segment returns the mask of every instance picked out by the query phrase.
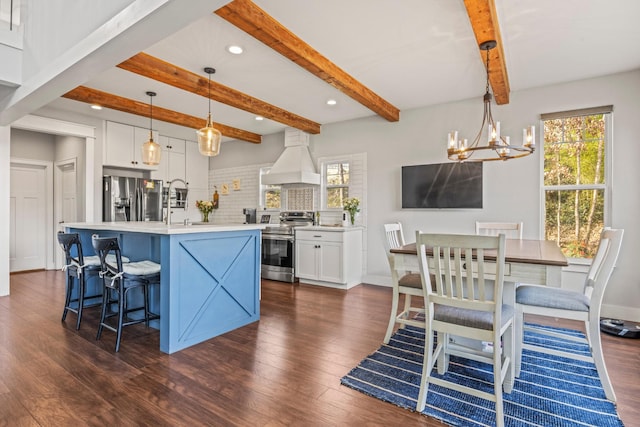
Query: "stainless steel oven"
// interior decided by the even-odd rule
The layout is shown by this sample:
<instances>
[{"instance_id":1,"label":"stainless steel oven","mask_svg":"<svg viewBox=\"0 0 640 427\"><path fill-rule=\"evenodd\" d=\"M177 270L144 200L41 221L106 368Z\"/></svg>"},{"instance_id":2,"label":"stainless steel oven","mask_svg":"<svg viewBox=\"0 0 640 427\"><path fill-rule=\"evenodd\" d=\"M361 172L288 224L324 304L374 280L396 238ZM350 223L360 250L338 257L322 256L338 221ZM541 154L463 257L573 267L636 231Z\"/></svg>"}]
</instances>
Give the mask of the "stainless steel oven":
<instances>
[{"instance_id":1,"label":"stainless steel oven","mask_svg":"<svg viewBox=\"0 0 640 427\"><path fill-rule=\"evenodd\" d=\"M295 227L314 224L314 212L297 212L284 212L280 213L280 223L265 228L262 233L262 246L261 273L263 278L273 280L293 283L295 280Z\"/></svg>"}]
</instances>

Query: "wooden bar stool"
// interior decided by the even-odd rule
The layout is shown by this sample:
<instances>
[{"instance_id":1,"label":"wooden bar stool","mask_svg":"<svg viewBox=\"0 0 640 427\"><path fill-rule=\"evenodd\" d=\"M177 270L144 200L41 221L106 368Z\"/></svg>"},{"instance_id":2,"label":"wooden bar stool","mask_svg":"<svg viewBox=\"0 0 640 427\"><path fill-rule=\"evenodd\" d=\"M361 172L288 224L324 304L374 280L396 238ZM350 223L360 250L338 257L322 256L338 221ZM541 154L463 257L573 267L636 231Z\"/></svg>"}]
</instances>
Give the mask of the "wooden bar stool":
<instances>
[{"instance_id":1,"label":"wooden bar stool","mask_svg":"<svg viewBox=\"0 0 640 427\"><path fill-rule=\"evenodd\" d=\"M106 328L116 333L116 341L115 352L119 351L123 327L144 322L148 328L150 320L158 319L160 316L149 311L149 293L148 289L151 284L160 284L160 264L147 260L135 262L123 263L121 252L117 238L113 237L101 238L95 235L92 238L92 244L100 260L101 266L100 276L102 277L103 289L101 317L96 339L100 339L103 329ZM128 306L127 297L130 291L135 289L141 289L143 293L143 305L132 308ZM130 318L129 313L142 312L143 316L136 318ZM106 321L113 317L117 317L117 321L114 326ZM109 262L108 256L115 257L115 262ZM117 311L112 311L113 305L117 306Z\"/></svg>"},{"instance_id":2,"label":"wooden bar stool","mask_svg":"<svg viewBox=\"0 0 640 427\"><path fill-rule=\"evenodd\" d=\"M66 294L64 307L61 321L64 322L69 311L76 313L77 317L76 326L76 331L80 328L83 310L85 307L85 300L101 297L100 293L86 296L87 276L97 276L100 269L100 264L98 256L84 257L81 241L77 233L70 233L58 232L57 239L65 254L65 265L62 270L66 272ZM73 295L74 288L77 282L76 296ZM98 305L98 303L92 305Z\"/></svg>"}]
</instances>

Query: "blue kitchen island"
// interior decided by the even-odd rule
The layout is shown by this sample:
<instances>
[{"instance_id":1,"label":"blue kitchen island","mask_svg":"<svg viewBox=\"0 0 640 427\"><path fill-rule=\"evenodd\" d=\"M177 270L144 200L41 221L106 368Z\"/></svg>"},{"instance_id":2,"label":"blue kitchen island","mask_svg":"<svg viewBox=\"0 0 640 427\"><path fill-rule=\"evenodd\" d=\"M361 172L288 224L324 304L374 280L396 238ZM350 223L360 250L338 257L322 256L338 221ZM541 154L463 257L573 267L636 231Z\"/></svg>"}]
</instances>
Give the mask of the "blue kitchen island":
<instances>
[{"instance_id":1,"label":"blue kitchen island","mask_svg":"<svg viewBox=\"0 0 640 427\"><path fill-rule=\"evenodd\" d=\"M260 254L261 230L265 226L258 224L216 225L169 225L159 222L96 222L92 223L65 223L66 231L80 234L85 255L93 255L91 237L94 233L102 237L118 237L123 255L134 261L148 259L161 264L161 282L159 288L151 286L151 310L161 315L154 326L160 329L160 350L166 353L172 353L259 320L260 308Z\"/></svg>"}]
</instances>

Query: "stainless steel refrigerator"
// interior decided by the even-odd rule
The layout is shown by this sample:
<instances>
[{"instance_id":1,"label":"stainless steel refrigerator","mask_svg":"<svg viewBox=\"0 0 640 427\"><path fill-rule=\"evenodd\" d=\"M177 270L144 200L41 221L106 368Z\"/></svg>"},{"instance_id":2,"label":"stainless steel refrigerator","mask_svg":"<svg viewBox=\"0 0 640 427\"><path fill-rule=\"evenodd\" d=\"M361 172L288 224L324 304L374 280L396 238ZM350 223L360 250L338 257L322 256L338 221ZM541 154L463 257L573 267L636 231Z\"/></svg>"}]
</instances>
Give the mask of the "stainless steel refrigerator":
<instances>
[{"instance_id":1,"label":"stainless steel refrigerator","mask_svg":"<svg viewBox=\"0 0 640 427\"><path fill-rule=\"evenodd\" d=\"M163 212L162 207L162 192L163 184L162 180L154 180L150 179L112 176L103 176L103 221L161 221Z\"/></svg>"}]
</instances>

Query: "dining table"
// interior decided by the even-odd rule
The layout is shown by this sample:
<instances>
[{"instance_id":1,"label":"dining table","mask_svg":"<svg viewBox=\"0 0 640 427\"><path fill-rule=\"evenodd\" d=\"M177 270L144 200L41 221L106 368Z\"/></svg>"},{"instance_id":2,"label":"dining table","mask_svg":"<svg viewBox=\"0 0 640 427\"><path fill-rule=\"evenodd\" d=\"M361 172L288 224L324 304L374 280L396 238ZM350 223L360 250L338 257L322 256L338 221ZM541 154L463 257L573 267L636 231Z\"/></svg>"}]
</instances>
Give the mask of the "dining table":
<instances>
[{"instance_id":1,"label":"dining table","mask_svg":"<svg viewBox=\"0 0 640 427\"><path fill-rule=\"evenodd\" d=\"M503 293L503 303L515 307L515 289L517 283L524 283L560 287L562 268L568 266L567 259L556 242L547 240L517 239L505 239L505 259ZM400 271L420 271L416 246L414 242L390 250L394 257L395 268ZM495 264L496 256L489 251L484 251L485 272L495 271ZM523 320L516 317L514 327ZM515 342L515 347L520 347L523 343ZM517 350L515 354L522 354Z\"/></svg>"}]
</instances>

